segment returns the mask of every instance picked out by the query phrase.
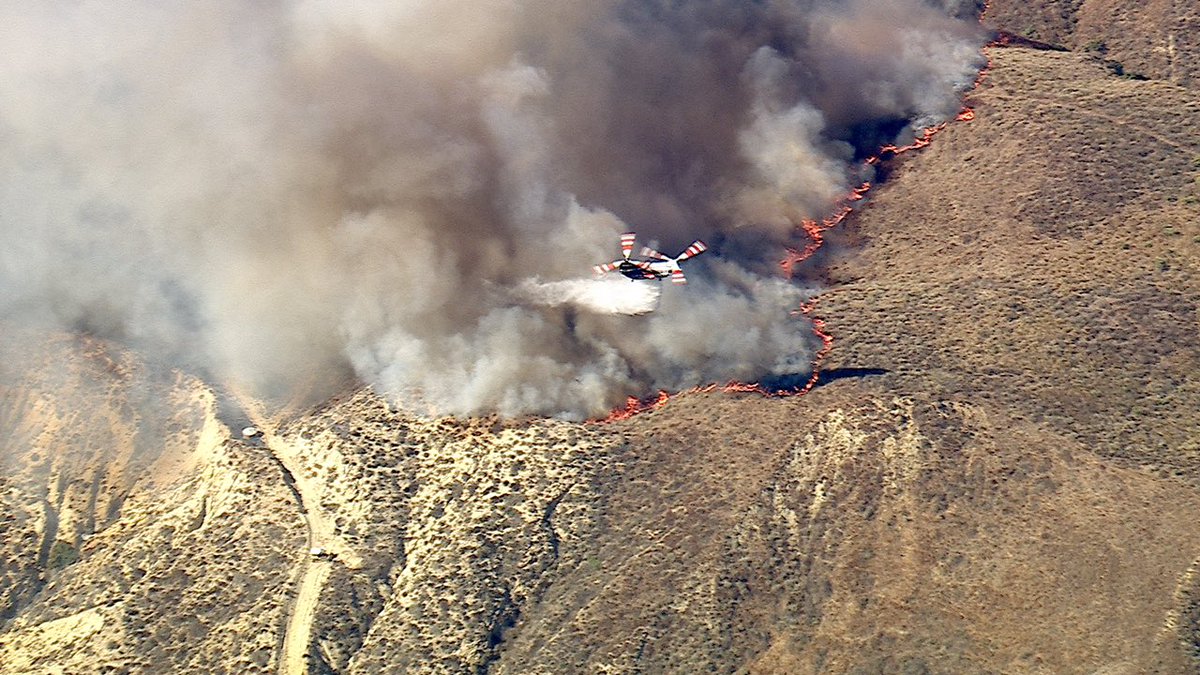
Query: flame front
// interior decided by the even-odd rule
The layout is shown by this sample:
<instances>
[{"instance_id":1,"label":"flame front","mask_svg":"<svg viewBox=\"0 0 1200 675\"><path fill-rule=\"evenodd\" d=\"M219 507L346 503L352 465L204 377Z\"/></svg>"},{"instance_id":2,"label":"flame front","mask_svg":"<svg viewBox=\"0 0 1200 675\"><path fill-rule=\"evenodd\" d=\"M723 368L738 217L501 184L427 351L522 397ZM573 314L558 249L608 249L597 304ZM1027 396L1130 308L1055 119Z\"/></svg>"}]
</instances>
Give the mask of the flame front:
<instances>
[{"instance_id":1,"label":"flame front","mask_svg":"<svg viewBox=\"0 0 1200 675\"><path fill-rule=\"evenodd\" d=\"M627 398L625 407L613 410L608 416L597 421L603 423L613 422L629 418L637 414L650 410L654 410L663 407L669 401L670 395L666 390L660 390L656 396L644 399L631 396Z\"/></svg>"}]
</instances>

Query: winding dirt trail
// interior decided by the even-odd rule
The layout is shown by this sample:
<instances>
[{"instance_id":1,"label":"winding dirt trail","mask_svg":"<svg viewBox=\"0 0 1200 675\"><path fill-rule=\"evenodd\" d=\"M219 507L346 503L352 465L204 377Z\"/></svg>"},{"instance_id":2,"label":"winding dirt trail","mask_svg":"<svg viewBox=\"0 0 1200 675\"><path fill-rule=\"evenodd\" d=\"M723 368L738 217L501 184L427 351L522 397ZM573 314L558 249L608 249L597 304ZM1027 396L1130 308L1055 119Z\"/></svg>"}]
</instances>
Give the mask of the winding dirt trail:
<instances>
[{"instance_id":1,"label":"winding dirt trail","mask_svg":"<svg viewBox=\"0 0 1200 675\"><path fill-rule=\"evenodd\" d=\"M298 586L298 590L292 606L283 643L280 671L281 675L301 675L308 672L306 657L311 639L312 627L320 594L331 570L332 562L324 559L309 560Z\"/></svg>"},{"instance_id":2,"label":"winding dirt trail","mask_svg":"<svg viewBox=\"0 0 1200 675\"><path fill-rule=\"evenodd\" d=\"M289 609L278 662L280 675L302 675L308 672L307 656L312 639L312 628L322 590L336 561L355 568L362 562L336 533L334 526L320 509L322 485L303 469L306 463L305 448L291 443L275 434L276 425L256 400L241 394L235 394L241 408L259 431L263 447L278 464L295 498L306 527L307 535L294 598Z\"/></svg>"}]
</instances>

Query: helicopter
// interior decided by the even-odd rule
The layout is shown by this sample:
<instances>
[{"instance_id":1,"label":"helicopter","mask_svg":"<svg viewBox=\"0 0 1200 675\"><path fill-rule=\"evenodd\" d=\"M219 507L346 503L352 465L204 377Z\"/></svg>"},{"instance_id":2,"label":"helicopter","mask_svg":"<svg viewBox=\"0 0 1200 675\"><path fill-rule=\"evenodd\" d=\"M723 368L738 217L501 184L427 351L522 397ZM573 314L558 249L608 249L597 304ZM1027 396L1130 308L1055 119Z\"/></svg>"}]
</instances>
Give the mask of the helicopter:
<instances>
[{"instance_id":1,"label":"helicopter","mask_svg":"<svg viewBox=\"0 0 1200 675\"><path fill-rule=\"evenodd\" d=\"M608 263L594 266L593 269L598 276L616 270L632 280L659 280L669 278L675 284L686 284L687 280L679 264L706 251L708 246L697 239L679 255L673 258L667 256L649 247L643 247L639 256L648 260L634 259L632 255L635 239L635 233L625 233L620 236L622 258Z\"/></svg>"}]
</instances>

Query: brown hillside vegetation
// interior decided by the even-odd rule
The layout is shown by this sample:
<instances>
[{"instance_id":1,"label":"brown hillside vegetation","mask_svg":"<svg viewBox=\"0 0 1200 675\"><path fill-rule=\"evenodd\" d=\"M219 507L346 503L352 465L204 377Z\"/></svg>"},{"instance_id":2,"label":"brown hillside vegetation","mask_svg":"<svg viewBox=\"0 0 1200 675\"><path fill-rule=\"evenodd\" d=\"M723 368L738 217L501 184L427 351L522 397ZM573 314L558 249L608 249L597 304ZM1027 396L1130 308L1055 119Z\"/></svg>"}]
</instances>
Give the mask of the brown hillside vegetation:
<instances>
[{"instance_id":1,"label":"brown hillside vegetation","mask_svg":"<svg viewBox=\"0 0 1200 675\"><path fill-rule=\"evenodd\" d=\"M975 122L953 124L925 151L893 160L889 176L822 259L833 286L817 306L837 340L828 367L883 369L887 375L835 380L800 398L691 393L623 422L591 426L546 420L425 420L396 412L367 390L282 421L186 376L158 381L109 346L65 340L48 343L28 371L0 381L0 439L5 450L0 522L4 522L0 672L11 673L1097 673L1194 672L1200 665L1200 383L1200 274L1200 100L1178 84L1124 80L1084 54L994 48L990 78L974 96ZM266 433L246 440L236 432L252 421Z\"/></svg>"},{"instance_id":2,"label":"brown hillside vegetation","mask_svg":"<svg viewBox=\"0 0 1200 675\"><path fill-rule=\"evenodd\" d=\"M1105 454L1126 456L1196 475L1200 454L1196 431L1200 426L1200 335L1197 331L1200 282L1200 105L1193 92L1165 83L1122 80L1074 54L995 49L995 66L978 97L977 121L950 127L926 152L907 160L857 220L858 234L869 242L835 272L855 280L826 295L821 306L839 340L829 366L889 368L904 389L988 399ZM1161 116L1161 105L1180 113Z\"/></svg>"},{"instance_id":3,"label":"brown hillside vegetation","mask_svg":"<svg viewBox=\"0 0 1200 675\"><path fill-rule=\"evenodd\" d=\"M1190 86L1200 85L1200 5L1190 0L989 0L986 23L1021 36L1063 46L1109 60L1127 74L1167 80Z\"/></svg>"}]
</instances>

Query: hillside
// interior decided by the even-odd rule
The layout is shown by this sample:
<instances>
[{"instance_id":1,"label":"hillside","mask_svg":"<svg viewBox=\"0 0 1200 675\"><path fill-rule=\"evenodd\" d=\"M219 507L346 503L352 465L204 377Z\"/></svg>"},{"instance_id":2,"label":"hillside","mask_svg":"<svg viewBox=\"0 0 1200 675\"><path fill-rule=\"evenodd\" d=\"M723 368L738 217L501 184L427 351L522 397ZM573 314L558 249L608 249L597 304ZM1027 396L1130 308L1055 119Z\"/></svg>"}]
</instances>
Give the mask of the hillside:
<instances>
[{"instance_id":1,"label":"hillside","mask_svg":"<svg viewBox=\"0 0 1200 675\"><path fill-rule=\"evenodd\" d=\"M1200 248L1200 107L1193 91L1161 82L1132 81L1112 76L1103 66L1074 54L997 48L990 77L976 97L977 121L950 127L922 154L905 158L847 234L861 243L834 262L831 273L844 281L823 297L822 308L839 340L828 367L888 368L905 389L986 399L1074 438L1103 454L1125 456L1196 475L1200 344L1196 331Z\"/></svg>"},{"instance_id":2,"label":"hillside","mask_svg":"<svg viewBox=\"0 0 1200 675\"><path fill-rule=\"evenodd\" d=\"M975 121L950 125L927 149L890 160L887 180L832 238L813 267L831 286L817 305L836 341L825 367L887 372L833 380L800 398L711 393L680 395L661 408L620 422L583 425L547 420L425 420L392 410L371 391L350 392L316 409L280 417L186 375L159 378L113 345L63 338L44 343L0 384L0 439L6 449L0 515L5 523L0 670L7 673L741 672L754 673L1180 673L1200 669L1200 383L1200 273L1200 98L1179 83L1124 79L1086 53L991 48L991 74L971 99ZM247 440L237 432L251 421L266 433Z\"/></svg>"},{"instance_id":3,"label":"hillside","mask_svg":"<svg viewBox=\"0 0 1200 675\"><path fill-rule=\"evenodd\" d=\"M985 23L1014 34L1086 53L1110 62L1122 72L1132 76L1168 80L1177 84L1196 87L1200 82L1200 8L1195 3L1178 0L1151 0L1145 3L1134 0L989 0Z\"/></svg>"}]
</instances>

